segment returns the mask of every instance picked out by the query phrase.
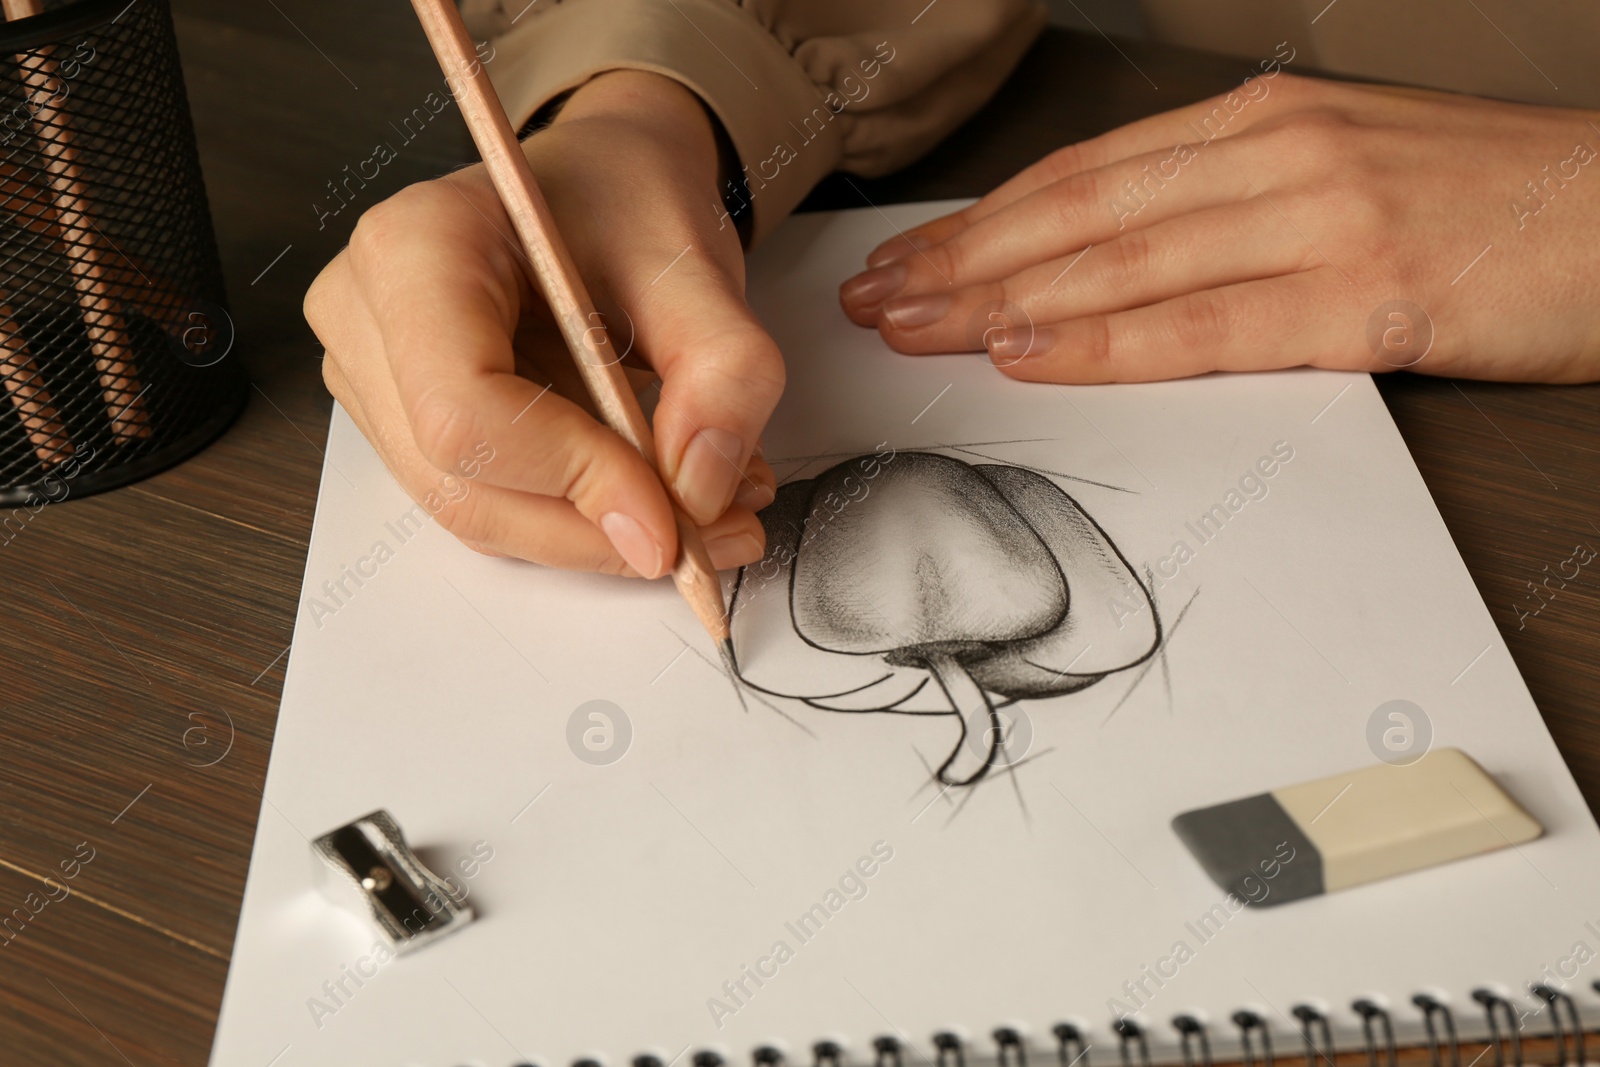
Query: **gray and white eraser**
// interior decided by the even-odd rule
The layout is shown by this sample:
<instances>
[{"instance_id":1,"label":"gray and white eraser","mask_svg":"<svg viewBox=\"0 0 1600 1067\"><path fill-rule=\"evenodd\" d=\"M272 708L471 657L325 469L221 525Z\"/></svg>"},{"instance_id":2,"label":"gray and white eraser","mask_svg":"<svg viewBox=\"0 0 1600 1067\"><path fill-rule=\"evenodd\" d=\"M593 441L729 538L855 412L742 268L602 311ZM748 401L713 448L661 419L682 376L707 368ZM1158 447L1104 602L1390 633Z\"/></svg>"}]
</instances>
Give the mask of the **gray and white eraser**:
<instances>
[{"instance_id":1,"label":"gray and white eraser","mask_svg":"<svg viewBox=\"0 0 1600 1067\"><path fill-rule=\"evenodd\" d=\"M1533 840L1543 829L1474 761L1458 748L1433 750L1411 765L1377 765L1179 814L1171 826L1217 885L1254 906L1270 906L1378 880Z\"/></svg>"}]
</instances>

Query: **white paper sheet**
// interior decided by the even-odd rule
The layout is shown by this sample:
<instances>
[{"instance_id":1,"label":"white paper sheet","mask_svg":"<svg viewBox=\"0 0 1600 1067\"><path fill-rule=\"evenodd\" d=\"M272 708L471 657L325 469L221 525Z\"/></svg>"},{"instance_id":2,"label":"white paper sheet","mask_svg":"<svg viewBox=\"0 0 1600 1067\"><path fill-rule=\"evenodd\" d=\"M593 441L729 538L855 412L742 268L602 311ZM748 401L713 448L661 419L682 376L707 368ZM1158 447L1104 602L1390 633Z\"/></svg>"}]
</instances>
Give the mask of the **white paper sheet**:
<instances>
[{"instance_id":1,"label":"white paper sheet","mask_svg":"<svg viewBox=\"0 0 1600 1067\"><path fill-rule=\"evenodd\" d=\"M923 1064L932 1031L951 1027L985 1046L993 1026L1016 1025L1047 1051L1050 1025L1066 1018L1089 1028L1097 1064L1115 1055L1108 1025L1120 1001L1169 1053L1172 1015L1192 1011L1226 1037L1232 1010L1253 1006L1288 1043L1292 1004L1322 1005L1346 1032L1352 998L1371 995L1393 1006L1403 1034L1414 1030L1413 992L1447 995L1468 1030L1480 1014L1469 991L1566 978L1581 1004L1600 963L1573 963L1576 943L1600 950L1600 837L1369 378L1311 371L1122 387L1066 388L1012 383L977 357L901 358L841 316L835 287L882 238L952 205L917 205L792 219L751 262L752 301L787 353L791 384L765 441L774 459L959 445L999 460L1052 470L1140 573L1171 573L1153 593L1168 635L1163 654L1072 694L1020 704L1033 733L1025 763L968 787L934 788L929 773L959 732L950 717L836 713L777 698L741 704L693 616L665 581L649 584L552 571L472 554L432 524L406 525L410 504L343 412L335 412L294 644L213 1062L218 1067L372 1064L563 1066L583 1054L617 1065L646 1050L679 1065L704 1047L743 1063L751 1046L771 1041L805 1064L814 1039L837 1038L863 1063L877 1034L900 1034ZM1472 753L1548 830L1525 846L1282 907L1231 912L1167 825L1177 812L1370 764L1369 718L1394 698L1424 709L1434 741ZM385 806L439 870L456 872L481 916L473 926L406 958L380 962L373 933L314 894L307 838ZM624 710L632 734L622 758L603 766L578 758L567 738L575 711L599 699ZM1293 455L1204 542L1189 528L1276 448ZM776 463L780 477L816 475L824 461ZM794 927L817 904L828 917Z\"/></svg>"}]
</instances>

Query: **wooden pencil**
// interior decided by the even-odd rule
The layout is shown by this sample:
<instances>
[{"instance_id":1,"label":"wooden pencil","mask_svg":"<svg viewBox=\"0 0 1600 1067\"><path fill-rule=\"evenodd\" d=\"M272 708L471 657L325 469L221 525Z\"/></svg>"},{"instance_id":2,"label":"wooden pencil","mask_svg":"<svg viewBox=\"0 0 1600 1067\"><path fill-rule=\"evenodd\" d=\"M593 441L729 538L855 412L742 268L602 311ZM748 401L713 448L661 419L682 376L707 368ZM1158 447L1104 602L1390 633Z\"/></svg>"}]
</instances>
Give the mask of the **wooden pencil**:
<instances>
[{"instance_id":1,"label":"wooden pencil","mask_svg":"<svg viewBox=\"0 0 1600 1067\"><path fill-rule=\"evenodd\" d=\"M82 187L68 114L63 104L39 103L61 92L63 84L52 59L37 55L19 55L24 85L37 107L32 118L46 163L68 262L115 438L121 443L148 436L151 432L134 368L130 338L107 281L101 233L88 212L86 191ZM2 0L8 22L42 13L41 0Z\"/></svg>"},{"instance_id":2,"label":"wooden pencil","mask_svg":"<svg viewBox=\"0 0 1600 1067\"><path fill-rule=\"evenodd\" d=\"M506 114L475 52L474 45L453 0L411 0L442 70L455 90L455 98L585 384L604 422L636 448L653 468L659 470L651 429L618 361L604 352L592 324L600 320L555 223ZM732 655L726 606L719 581L695 524L673 503L680 548L673 570L675 584L732 668Z\"/></svg>"}]
</instances>

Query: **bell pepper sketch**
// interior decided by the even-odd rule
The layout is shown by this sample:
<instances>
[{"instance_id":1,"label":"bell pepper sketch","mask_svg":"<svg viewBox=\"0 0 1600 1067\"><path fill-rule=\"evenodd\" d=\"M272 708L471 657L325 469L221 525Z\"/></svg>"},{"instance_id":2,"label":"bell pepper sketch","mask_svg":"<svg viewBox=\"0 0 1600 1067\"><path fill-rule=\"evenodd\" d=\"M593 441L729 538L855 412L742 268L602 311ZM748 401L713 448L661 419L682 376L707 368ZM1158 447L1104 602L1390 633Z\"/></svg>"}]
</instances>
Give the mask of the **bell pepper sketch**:
<instances>
[{"instance_id":1,"label":"bell pepper sketch","mask_svg":"<svg viewBox=\"0 0 1600 1067\"><path fill-rule=\"evenodd\" d=\"M842 461L813 478L784 484L761 516L767 537L767 555L739 572L730 609L736 669L743 683L764 694L795 699L828 712L952 715L961 731L935 776L946 785L974 785L997 762L1005 736L998 707L1071 693L1148 659L1159 647L1162 627L1148 590L1102 528L1054 481L1033 469L1001 463L973 463L933 452L879 452ZM989 727L976 743L968 740L969 722L985 722ZM1127 611L1131 589L1138 610Z\"/></svg>"}]
</instances>

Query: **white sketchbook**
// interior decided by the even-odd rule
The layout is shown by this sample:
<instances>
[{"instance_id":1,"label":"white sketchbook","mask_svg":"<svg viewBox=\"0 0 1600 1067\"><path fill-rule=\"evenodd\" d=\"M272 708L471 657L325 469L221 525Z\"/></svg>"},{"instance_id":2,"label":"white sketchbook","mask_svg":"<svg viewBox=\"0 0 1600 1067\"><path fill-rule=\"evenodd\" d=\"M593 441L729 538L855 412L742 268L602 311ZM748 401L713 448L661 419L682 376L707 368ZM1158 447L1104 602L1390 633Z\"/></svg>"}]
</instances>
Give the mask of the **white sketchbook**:
<instances>
[{"instance_id":1,"label":"white sketchbook","mask_svg":"<svg viewBox=\"0 0 1600 1067\"><path fill-rule=\"evenodd\" d=\"M1124 1014L1145 1031L1156 1060L1176 1059L1175 1015L1204 1022L1219 1055L1233 1044L1236 1009L1261 1015L1279 1048L1298 1048L1292 1008L1307 1003L1327 1013L1341 1048L1360 1037L1352 999L1387 1005L1403 1041L1421 1033L1414 993L1440 997L1465 1033L1483 1029L1475 988L1502 992L1540 1033L1550 1021L1527 984L1549 982L1593 1010L1600 944L1600 836L1369 377L1307 370L1132 386L1065 388L1011 382L979 356L903 358L842 317L835 290L880 240L953 204L795 217L751 260L751 300L787 354L791 384L764 442L786 492L783 552L744 572L734 616L743 684L735 685L673 586L568 573L473 554L416 511L342 411L334 413L302 602L212 1064L225 1067L373 1064L567 1067L585 1056L613 1067L644 1053L681 1067L706 1050L739 1067L763 1044L808 1067L818 1039L837 1041L846 1064L873 1064L875 1037L897 1037L907 1063L942 1062L931 1035L949 1031L985 1059L995 1027L1014 1027L1035 1062L1056 1062L1055 1023L1081 1027L1094 1065L1118 1062L1112 1022ZM1180 812L1376 763L1383 746L1433 744L1471 753L1547 830L1540 840L1397 878L1276 907L1233 907L1168 826ZM317 895L308 840L379 807L389 809L436 872L452 876L479 916L462 931L398 959L379 950L374 930Z\"/></svg>"}]
</instances>

